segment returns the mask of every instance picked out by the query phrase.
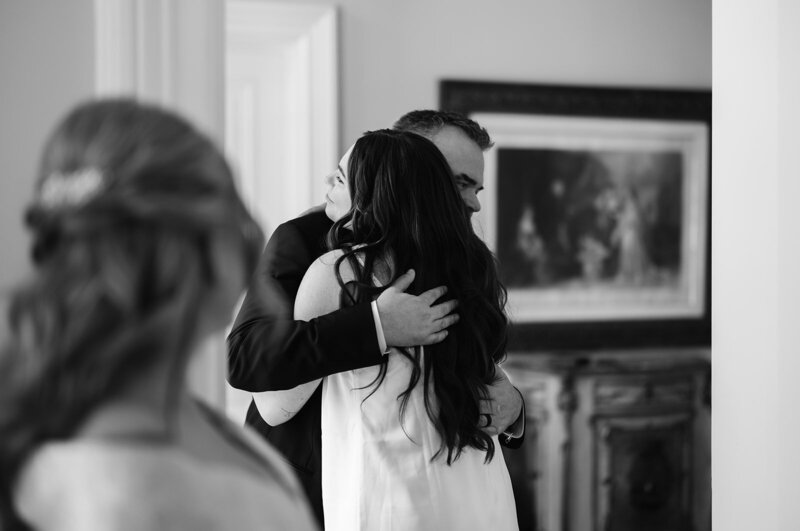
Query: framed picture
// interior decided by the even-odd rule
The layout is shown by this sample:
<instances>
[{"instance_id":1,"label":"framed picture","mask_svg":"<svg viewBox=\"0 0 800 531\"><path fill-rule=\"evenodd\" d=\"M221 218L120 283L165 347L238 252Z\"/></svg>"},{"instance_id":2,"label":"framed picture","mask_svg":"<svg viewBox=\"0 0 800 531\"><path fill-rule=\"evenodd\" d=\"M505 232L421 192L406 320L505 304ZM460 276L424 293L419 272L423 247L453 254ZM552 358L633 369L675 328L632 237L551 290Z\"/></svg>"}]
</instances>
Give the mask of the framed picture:
<instances>
[{"instance_id":1,"label":"framed picture","mask_svg":"<svg viewBox=\"0 0 800 531\"><path fill-rule=\"evenodd\" d=\"M711 92L518 84L445 80L440 86L440 108L467 114L488 130L495 144L486 153L482 210L473 216L474 227L498 257L501 278L509 291L508 312L513 323L510 348L519 350L607 348L710 345L710 156Z\"/></svg>"}]
</instances>

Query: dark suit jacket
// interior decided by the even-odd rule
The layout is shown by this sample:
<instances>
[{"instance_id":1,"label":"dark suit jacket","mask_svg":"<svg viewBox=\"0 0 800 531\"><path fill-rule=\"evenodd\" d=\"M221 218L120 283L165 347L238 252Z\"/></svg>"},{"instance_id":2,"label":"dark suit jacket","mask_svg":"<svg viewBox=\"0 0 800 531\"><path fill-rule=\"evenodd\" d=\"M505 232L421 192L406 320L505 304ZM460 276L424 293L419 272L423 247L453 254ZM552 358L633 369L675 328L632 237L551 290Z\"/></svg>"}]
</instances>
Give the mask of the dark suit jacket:
<instances>
[{"instance_id":1,"label":"dark suit jacket","mask_svg":"<svg viewBox=\"0 0 800 531\"><path fill-rule=\"evenodd\" d=\"M303 383L335 373L378 364L382 360L370 305L363 303L306 322L293 320L294 301L303 276L314 260L326 252L325 237L332 223L322 210L315 210L277 227L270 239L228 339L229 382L233 387L252 392L259 392L289 389ZM246 423L258 431L279 450L296 470L318 519L322 524L321 468L321 385L301 410L286 423L273 427L264 422L252 400L247 414ZM501 444L513 448L519 447L523 439L511 439L501 436ZM281 305L272 300L277 296L284 300Z\"/></svg>"}]
</instances>

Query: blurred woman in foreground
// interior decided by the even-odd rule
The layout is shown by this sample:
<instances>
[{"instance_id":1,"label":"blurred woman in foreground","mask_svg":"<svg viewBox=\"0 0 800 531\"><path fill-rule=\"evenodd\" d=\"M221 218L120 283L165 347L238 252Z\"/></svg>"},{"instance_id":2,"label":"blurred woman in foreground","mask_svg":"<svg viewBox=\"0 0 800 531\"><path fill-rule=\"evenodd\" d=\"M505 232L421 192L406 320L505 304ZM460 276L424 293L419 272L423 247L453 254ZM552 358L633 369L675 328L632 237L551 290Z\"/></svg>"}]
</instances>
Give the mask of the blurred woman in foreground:
<instances>
[{"instance_id":1,"label":"blurred woman in foreground","mask_svg":"<svg viewBox=\"0 0 800 531\"><path fill-rule=\"evenodd\" d=\"M313 529L310 512L293 476L269 447L191 397L186 384L188 363L203 338L224 328L262 249L263 235L236 193L229 165L210 141L182 118L158 108L123 99L88 103L74 109L56 128L44 151L34 200L25 217L33 236L34 276L12 299L9 314L11 333L0 354L0 520L2 529L117 530L186 529Z\"/></svg>"}]
</instances>

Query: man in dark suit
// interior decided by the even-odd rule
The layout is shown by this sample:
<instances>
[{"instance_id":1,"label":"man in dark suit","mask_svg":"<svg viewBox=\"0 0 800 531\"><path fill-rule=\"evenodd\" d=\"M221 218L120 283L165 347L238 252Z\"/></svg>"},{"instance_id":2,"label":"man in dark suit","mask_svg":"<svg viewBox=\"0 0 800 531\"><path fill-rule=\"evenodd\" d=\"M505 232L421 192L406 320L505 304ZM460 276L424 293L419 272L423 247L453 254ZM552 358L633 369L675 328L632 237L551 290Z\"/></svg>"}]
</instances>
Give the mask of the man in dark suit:
<instances>
[{"instance_id":1,"label":"man in dark suit","mask_svg":"<svg viewBox=\"0 0 800 531\"><path fill-rule=\"evenodd\" d=\"M398 347L432 344L444 339L448 327L457 321L456 300L433 305L446 291L442 286L416 296L404 293L413 280L413 272L405 273L375 301L342 309L306 322L293 320L293 304L301 281L310 264L326 251L325 236L333 221L344 215L329 201L325 210L317 208L276 228L269 241L228 340L229 382L233 387L252 392L284 390L331 374L378 364L390 345ZM492 146L487 132L473 121L458 114L436 111L412 111L396 122L394 128L412 131L427 137L441 150L452 169L468 212L480 210L478 194L483 187L483 151ZM318 519L322 524L321 469L321 390L319 386L304 407L287 423L272 427L262 420L254 401L249 408L245 422L261 433L296 469ZM511 448L520 447L524 433L524 405L520 393L504 378L489 388L491 400L485 404L486 432L500 435L501 444ZM285 297L286 304L277 309L267 299L270 290Z\"/></svg>"}]
</instances>

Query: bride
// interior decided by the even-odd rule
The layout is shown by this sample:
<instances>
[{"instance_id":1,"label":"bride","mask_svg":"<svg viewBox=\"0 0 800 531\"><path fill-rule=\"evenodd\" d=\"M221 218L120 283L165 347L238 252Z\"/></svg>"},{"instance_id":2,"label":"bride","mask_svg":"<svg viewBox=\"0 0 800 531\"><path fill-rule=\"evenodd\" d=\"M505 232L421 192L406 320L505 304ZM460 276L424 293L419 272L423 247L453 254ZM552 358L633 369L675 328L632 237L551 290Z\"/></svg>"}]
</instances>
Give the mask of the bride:
<instances>
[{"instance_id":1,"label":"bride","mask_svg":"<svg viewBox=\"0 0 800 531\"><path fill-rule=\"evenodd\" d=\"M410 267L417 273L409 292L419 293L438 285L447 285L449 297L459 300L460 319L443 342L425 348L389 349L381 365L336 374L288 390L260 394L259 409L274 425L293 417L322 381L322 477L325 529L335 530L518 529L511 482L502 456L496 450L499 440L481 430L480 400L487 397L486 386L496 379L496 364L504 355L506 340L505 291L498 279L493 255L473 231L447 162L433 143L414 133L383 130L364 134L342 158L337 173L330 177L327 199L332 206L344 207L348 214L335 223L328 237L332 250L313 263L303 279L295 303L295 319L307 320L364 300L371 300Z\"/></svg>"}]
</instances>

